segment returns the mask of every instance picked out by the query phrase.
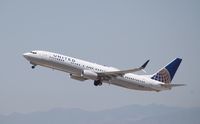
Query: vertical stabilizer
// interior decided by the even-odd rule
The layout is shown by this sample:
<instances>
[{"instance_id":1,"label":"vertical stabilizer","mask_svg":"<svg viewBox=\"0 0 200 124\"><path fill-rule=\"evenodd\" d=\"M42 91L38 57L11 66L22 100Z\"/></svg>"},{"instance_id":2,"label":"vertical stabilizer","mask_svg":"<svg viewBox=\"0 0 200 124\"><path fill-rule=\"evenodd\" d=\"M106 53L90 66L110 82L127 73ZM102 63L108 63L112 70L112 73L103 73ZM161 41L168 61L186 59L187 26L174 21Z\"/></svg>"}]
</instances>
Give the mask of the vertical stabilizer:
<instances>
[{"instance_id":1,"label":"vertical stabilizer","mask_svg":"<svg viewBox=\"0 0 200 124\"><path fill-rule=\"evenodd\" d=\"M152 76L151 79L152 79L162 82L167 83L171 83L172 80L182 60L183 59L177 58L163 68L161 69Z\"/></svg>"}]
</instances>

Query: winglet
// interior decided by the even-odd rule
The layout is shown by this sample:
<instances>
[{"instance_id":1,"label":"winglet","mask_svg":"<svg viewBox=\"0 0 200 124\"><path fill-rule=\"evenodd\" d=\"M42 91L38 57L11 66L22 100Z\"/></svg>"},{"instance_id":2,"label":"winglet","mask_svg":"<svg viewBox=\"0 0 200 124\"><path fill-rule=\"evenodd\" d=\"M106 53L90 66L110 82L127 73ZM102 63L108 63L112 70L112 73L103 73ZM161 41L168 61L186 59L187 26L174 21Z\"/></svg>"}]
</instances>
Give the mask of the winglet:
<instances>
[{"instance_id":1,"label":"winglet","mask_svg":"<svg viewBox=\"0 0 200 124\"><path fill-rule=\"evenodd\" d=\"M140 68L140 69L144 69L146 67L150 60L147 60Z\"/></svg>"}]
</instances>

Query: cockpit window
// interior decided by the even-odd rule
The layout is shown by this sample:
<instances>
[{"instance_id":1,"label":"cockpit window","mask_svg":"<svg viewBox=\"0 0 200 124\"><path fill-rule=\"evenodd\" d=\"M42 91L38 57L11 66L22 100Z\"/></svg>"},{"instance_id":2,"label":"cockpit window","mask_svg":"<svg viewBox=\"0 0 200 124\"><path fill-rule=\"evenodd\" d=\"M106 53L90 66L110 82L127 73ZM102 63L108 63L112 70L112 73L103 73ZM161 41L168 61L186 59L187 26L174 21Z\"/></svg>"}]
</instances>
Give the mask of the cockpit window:
<instances>
[{"instance_id":1,"label":"cockpit window","mask_svg":"<svg viewBox=\"0 0 200 124\"><path fill-rule=\"evenodd\" d=\"M37 52L31 51L32 54L37 54Z\"/></svg>"}]
</instances>

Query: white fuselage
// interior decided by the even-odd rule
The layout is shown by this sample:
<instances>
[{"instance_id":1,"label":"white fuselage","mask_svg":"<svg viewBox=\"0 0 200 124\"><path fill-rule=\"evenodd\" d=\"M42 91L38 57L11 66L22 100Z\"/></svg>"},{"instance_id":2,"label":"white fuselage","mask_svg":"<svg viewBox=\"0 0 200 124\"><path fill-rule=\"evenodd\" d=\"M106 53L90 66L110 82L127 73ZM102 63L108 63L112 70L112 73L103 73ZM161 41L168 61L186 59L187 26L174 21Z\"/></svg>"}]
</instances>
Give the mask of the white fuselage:
<instances>
[{"instance_id":1,"label":"white fuselage","mask_svg":"<svg viewBox=\"0 0 200 124\"><path fill-rule=\"evenodd\" d=\"M97 73L115 71L119 71L119 69L111 67L100 65L95 63L89 62L71 57L55 53L44 51L33 51L35 52L25 53L24 56L31 64L35 65L39 65L43 66L62 71L66 72L78 78L78 80L85 79L87 79L86 78L82 76L82 71L85 70L89 70L89 71ZM108 80L103 80L103 82L123 87L130 89L140 90L147 91L154 91L169 90L169 88L160 85L164 83L154 80L153 80L148 76L140 75L136 75L131 73L127 73L126 75L120 76L115 77ZM94 80L96 79L92 79L90 80Z\"/></svg>"}]
</instances>

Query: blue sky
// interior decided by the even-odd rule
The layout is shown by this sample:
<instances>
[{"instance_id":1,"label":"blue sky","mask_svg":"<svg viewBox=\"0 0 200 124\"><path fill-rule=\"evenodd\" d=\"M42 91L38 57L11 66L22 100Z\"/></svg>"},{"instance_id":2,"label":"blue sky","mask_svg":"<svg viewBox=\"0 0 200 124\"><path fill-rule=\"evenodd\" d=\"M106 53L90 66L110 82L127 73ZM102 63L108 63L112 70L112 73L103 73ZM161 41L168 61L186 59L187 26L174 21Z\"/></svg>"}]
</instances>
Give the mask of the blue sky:
<instances>
[{"instance_id":1,"label":"blue sky","mask_svg":"<svg viewBox=\"0 0 200 124\"><path fill-rule=\"evenodd\" d=\"M200 58L199 59L200 39L200 16L199 1L191 0L169 0L171 1L156 0L150 1L146 0L124 1L120 0L82 1L73 1L59 0L55 1L43 0L37 0L33 1L21 0L16 1L12 0L4 0L0 2L0 46L1 58L0 71L1 75L0 82L0 114L6 114L16 112L27 112L48 110L54 108L62 107L67 108L80 108L88 110L99 110L128 105L133 104L162 104L170 106L195 107L200 107L200 89L199 91L200 84L198 79ZM126 69L136 67L144 63L147 59L151 60L146 69L147 73L151 74L178 56L184 59L173 81L175 83L184 83L188 86L172 89L174 90L158 93L129 90L111 85L104 84L102 87L94 87L92 81L81 82L70 79L68 74L41 67L37 67L34 71L30 67L31 65L22 57L22 53L37 49L52 51L102 64L116 67L122 69Z\"/></svg>"}]
</instances>

